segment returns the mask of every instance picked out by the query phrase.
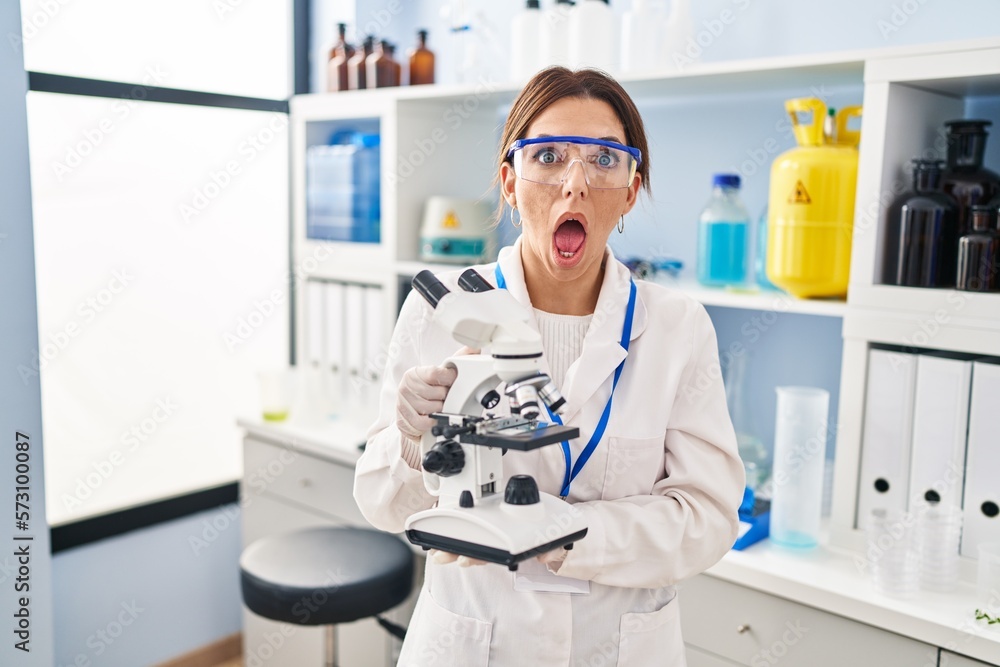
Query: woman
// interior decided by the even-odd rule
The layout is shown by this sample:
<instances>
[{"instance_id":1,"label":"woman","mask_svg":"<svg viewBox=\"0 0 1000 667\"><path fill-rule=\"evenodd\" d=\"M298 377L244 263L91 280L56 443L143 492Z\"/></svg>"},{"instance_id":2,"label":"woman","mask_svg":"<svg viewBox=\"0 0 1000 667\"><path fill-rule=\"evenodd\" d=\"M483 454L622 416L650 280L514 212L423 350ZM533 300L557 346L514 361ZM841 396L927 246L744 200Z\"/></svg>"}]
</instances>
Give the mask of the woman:
<instances>
[{"instance_id":1,"label":"woman","mask_svg":"<svg viewBox=\"0 0 1000 667\"><path fill-rule=\"evenodd\" d=\"M516 244L502 250L497 264L477 268L491 282L501 278L512 295L531 310L542 338L548 372L567 400L562 421L580 428L581 437L571 443L571 462L558 445L504 456L504 475L532 474L542 491L566 497L584 516L590 531L572 550L551 552L522 566L516 575L494 564L463 567L475 561L439 553L428 559L425 580L403 649L399 665L475 667L685 665L674 585L714 564L735 542L744 477L720 377L714 329L703 307L686 296L640 280L636 285L627 353L621 344L631 288L629 270L612 255L606 241L635 203L641 188L649 189L647 144L642 121L631 99L616 81L597 71L551 68L536 75L518 96L507 119L497 163L500 191L522 233ZM356 471L355 496L365 517L379 529L400 533L408 516L434 504L422 481L419 437L433 425L428 415L440 409L455 372L440 366L460 346L430 322L431 308L413 293L404 304L394 335L378 419ZM595 431L613 390L614 400L606 428L577 476L564 488L568 463L575 463ZM543 575L528 582L525 574L554 574L577 592L552 592ZM438 277L454 290L459 271ZM623 364L619 380L612 390L616 369Z\"/></svg>"}]
</instances>

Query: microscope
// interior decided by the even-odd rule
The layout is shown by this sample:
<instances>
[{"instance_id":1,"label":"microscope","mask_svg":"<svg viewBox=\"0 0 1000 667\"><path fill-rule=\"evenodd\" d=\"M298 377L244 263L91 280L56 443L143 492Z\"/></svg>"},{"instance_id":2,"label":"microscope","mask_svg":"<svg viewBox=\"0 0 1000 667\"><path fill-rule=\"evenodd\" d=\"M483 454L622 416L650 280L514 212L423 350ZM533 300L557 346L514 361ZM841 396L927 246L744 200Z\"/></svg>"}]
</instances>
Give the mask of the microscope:
<instances>
[{"instance_id":1,"label":"microscope","mask_svg":"<svg viewBox=\"0 0 1000 667\"><path fill-rule=\"evenodd\" d=\"M444 365L456 369L458 375L448 393L441 412L432 414L436 426L422 436L421 449L425 487L439 499L435 507L412 515L404 526L409 541L426 549L434 548L518 569L518 563L554 549L572 547L588 530L580 513L562 499L540 491L533 476L513 475L504 486L502 457L510 451L528 451L579 437L579 429L539 420L544 405L555 414L566 402L549 378L539 370L543 352L540 336L529 324L529 313L506 290L495 289L472 268L459 277L460 292L451 292L429 271L421 271L412 281L414 289L435 309L431 320L450 332L458 343L484 351L478 355L460 355L449 358ZM500 384L510 404L511 416L497 416L488 412L500 404Z\"/></svg>"}]
</instances>

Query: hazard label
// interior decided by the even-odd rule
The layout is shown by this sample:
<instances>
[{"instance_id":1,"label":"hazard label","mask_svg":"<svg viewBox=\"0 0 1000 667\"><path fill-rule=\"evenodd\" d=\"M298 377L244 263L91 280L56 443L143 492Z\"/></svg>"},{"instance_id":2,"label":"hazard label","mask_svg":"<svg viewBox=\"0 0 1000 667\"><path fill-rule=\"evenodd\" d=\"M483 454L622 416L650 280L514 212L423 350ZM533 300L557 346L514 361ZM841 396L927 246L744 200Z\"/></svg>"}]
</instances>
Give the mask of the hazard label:
<instances>
[{"instance_id":1,"label":"hazard label","mask_svg":"<svg viewBox=\"0 0 1000 667\"><path fill-rule=\"evenodd\" d=\"M448 229L456 229L460 227L460 223L457 217L453 211L449 211L446 215L442 223L442 227Z\"/></svg>"},{"instance_id":2,"label":"hazard label","mask_svg":"<svg viewBox=\"0 0 1000 667\"><path fill-rule=\"evenodd\" d=\"M788 196L788 203L797 204L811 204L811 199L804 185L801 180L797 180L794 191Z\"/></svg>"}]
</instances>

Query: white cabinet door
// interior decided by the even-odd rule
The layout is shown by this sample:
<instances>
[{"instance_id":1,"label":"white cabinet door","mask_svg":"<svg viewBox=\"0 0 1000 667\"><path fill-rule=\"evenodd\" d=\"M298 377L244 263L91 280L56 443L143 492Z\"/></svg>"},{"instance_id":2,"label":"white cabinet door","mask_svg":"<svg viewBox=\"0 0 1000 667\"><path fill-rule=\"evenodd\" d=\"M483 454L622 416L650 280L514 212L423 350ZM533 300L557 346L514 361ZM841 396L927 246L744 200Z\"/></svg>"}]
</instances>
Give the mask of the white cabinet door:
<instances>
[{"instance_id":1,"label":"white cabinet door","mask_svg":"<svg viewBox=\"0 0 1000 667\"><path fill-rule=\"evenodd\" d=\"M935 665L937 658L936 647L761 592L704 575L686 581L681 589L680 596L683 636L689 645L744 665L776 664L805 665L812 667L842 667L846 665Z\"/></svg>"},{"instance_id":2,"label":"white cabinet door","mask_svg":"<svg viewBox=\"0 0 1000 667\"><path fill-rule=\"evenodd\" d=\"M719 657L712 654L690 646L686 646L687 667L740 667L739 664Z\"/></svg>"},{"instance_id":3,"label":"white cabinet door","mask_svg":"<svg viewBox=\"0 0 1000 667\"><path fill-rule=\"evenodd\" d=\"M976 660L947 651L942 650L940 656L939 667L997 667L997 663L989 663Z\"/></svg>"}]
</instances>

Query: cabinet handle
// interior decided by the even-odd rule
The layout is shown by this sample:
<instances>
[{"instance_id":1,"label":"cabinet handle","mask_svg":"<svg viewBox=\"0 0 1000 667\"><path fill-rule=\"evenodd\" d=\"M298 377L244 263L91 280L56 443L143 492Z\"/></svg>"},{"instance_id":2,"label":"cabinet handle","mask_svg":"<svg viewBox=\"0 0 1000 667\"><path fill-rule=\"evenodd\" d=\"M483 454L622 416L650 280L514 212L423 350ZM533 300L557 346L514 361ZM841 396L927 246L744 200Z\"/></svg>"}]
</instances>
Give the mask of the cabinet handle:
<instances>
[{"instance_id":1,"label":"cabinet handle","mask_svg":"<svg viewBox=\"0 0 1000 667\"><path fill-rule=\"evenodd\" d=\"M313 485L310 479L306 478L303 478L299 480L299 485L304 488L307 488Z\"/></svg>"},{"instance_id":2,"label":"cabinet handle","mask_svg":"<svg viewBox=\"0 0 1000 667\"><path fill-rule=\"evenodd\" d=\"M737 626L736 630L738 634L744 634L750 631L751 629L750 625L744 624L740 624L742 625Z\"/></svg>"}]
</instances>

